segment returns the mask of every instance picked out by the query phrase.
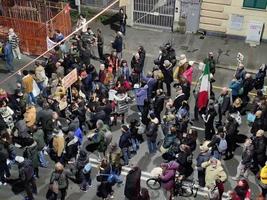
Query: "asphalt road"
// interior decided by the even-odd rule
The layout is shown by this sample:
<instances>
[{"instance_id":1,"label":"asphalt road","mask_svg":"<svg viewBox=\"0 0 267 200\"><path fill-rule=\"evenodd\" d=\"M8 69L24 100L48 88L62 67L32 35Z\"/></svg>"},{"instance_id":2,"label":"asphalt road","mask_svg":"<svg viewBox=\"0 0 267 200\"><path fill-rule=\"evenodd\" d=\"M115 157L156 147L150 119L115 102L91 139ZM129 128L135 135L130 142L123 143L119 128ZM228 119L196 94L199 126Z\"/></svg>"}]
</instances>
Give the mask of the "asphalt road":
<instances>
[{"instance_id":1,"label":"asphalt road","mask_svg":"<svg viewBox=\"0 0 267 200\"><path fill-rule=\"evenodd\" d=\"M143 43L147 52L147 56L145 64L145 70L146 72L152 69L153 65L153 60L158 56L155 52L155 48L161 45L165 42L165 40L152 43L145 40L143 38L144 31L141 31L139 37L131 37L130 33L138 33L138 30L131 29L127 32L130 36L126 36L127 41L127 45L123 55L126 60L130 62L133 53L135 52L138 45ZM152 156L148 154L148 149L145 141L141 146L137 154L131 159L130 163L135 163L141 168L144 173L142 177L142 186L146 187L145 181L149 176L150 171L155 167L159 166L162 161L163 161L159 152L158 152ZM97 171L95 167L92 174L93 182L93 187L86 193L80 191L78 186L70 182L67 199L70 200L96 200L100 199L96 195L97 181L96 183L95 176ZM225 191L232 189L235 186L236 182L231 180L231 177L236 175L236 168L240 159L242 148L240 147L236 149L234 158L228 161L222 161L225 170L228 176L228 179L225 185ZM40 168L40 179L37 180L38 190L37 200L43 200L45 197L51 172L53 168L53 163L50 162L49 168ZM215 76L216 82L213 84L219 88L228 85L229 81L233 78L233 70L217 69ZM23 195L21 194L16 195L12 192L10 184L7 186L0 186L0 200L18 200L23 199ZM253 192L253 199L259 193L259 189L256 183L254 175L250 174L249 177L249 184ZM115 193L114 194L116 200L125 200L123 193L124 189L124 184L119 187L115 186L114 189ZM203 131L204 125L201 121L193 124L199 130L198 145L203 141L204 133ZM162 190L150 191L151 199L156 200L164 200L165 198ZM16 79L13 77L6 83L0 86L10 91L14 88ZM118 126L112 128L113 136L113 141L118 141L120 134L120 122ZM240 134L247 135L250 133L244 117L243 122L240 128ZM131 118L139 118L136 112L136 106L133 104L130 109L127 121ZM112 40L113 34L104 30L105 42L107 43ZM17 66L21 66L29 60L28 56L23 56L23 60L14 62ZM195 199L204 199L205 191L200 191ZM196 81L200 74L196 67L194 73L194 81ZM16 167L12 167L12 176L13 178L17 177L17 172ZM190 103L191 110L194 106L194 99L191 94ZM93 161L96 159L96 155L89 155L96 167L97 163ZM0 81L8 75L0 72ZM157 139L164 139L161 130ZM105 50L106 52L110 50L109 45L105 45ZM153 52L146 46L153 45ZM198 153L197 149L194 154L194 159ZM4 64L0 61L0 70ZM219 89L214 89L215 93L218 94ZM125 175L127 172L127 168L123 169ZM98 62L92 61L98 67ZM150 32L146 30L145 34L149 34ZM151 35L155 35L155 32L151 32ZM97 29L93 25L92 29ZM173 90L172 94L175 95ZM180 196L179 199L183 199Z\"/></svg>"}]
</instances>

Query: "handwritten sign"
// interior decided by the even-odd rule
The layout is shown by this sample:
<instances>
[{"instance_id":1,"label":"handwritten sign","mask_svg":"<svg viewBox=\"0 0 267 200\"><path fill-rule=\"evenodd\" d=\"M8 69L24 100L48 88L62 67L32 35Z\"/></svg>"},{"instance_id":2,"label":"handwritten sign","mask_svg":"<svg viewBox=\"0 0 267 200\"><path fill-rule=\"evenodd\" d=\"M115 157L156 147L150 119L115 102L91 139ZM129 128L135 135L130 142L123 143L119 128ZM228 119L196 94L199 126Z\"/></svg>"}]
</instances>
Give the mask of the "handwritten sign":
<instances>
[{"instance_id":1,"label":"handwritten sign","mask_svg":"<svg viewBox=\"0 0 267 200\"><path fill-rule=\"evenodd\" d=\"M75 69L74 69L62 79L62 83L63 85L66 89L68 88L74 83L78 80L78 75L76 67Z\"/></svg>"}]
</instances>

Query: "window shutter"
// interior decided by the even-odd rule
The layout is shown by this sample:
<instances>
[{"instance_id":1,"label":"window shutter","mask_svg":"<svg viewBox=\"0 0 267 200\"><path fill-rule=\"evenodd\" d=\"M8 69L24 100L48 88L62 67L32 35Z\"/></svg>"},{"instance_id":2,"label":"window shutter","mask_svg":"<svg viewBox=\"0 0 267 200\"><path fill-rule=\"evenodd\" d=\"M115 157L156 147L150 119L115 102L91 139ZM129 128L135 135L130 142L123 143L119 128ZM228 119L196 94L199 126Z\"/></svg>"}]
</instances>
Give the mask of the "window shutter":
<instances>
[{"instance_id":1,"label":"window shutter","mask_svg":"<svg viewBox=\"0 0 267 200\"><path fill-rule=\"evenodd\" d=\"M255 2L258 0L244 0L243 7L247 7L254 8ZM265 1L266 0L264 0L264 1Z\"/></svg>"},{"instance_id":2,"label":"window shutter","mask_svg":"<svg viewBox=\"0 0 267 200\"><path fill-rule=\"evenodd\" d=\"M264 9L266 9L267 1L267 0L256 0L255 8Z\"/></svg>"}]
</instances>

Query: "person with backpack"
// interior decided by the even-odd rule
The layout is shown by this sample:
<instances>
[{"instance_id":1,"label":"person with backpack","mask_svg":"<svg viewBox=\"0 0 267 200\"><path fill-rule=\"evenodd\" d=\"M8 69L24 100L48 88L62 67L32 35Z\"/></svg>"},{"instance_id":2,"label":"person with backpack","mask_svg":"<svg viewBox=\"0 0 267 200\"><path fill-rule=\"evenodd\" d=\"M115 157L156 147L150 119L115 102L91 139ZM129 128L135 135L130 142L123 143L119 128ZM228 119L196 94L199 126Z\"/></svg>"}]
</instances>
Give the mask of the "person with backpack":
<instances>
[{"instance_id":1,"label":"person with backpack","mask_svg":"<svg viewBox=\"0 0 267 200\"><path fill-rule=\"evenodd\" d=\"M60 191L61 194L61 200L65 200L65 198L67 194L68 184L69 186L68 177L69 176L64 170L64 166L60 163L59 162L55 164L55 171L52 172L50 180L50 184L49 189L46 195L47 200L57 200L57 198Z\"/></svg>"},{"instance_id":2,"label":"person with backpack","mask_svg":"<svg viewBox=\"0 0 267 200\"><path fill-rule=\"evenodd\" d=\"M37 188L34 174L34 170L33 165L31 160L25 159L23 158L25 157L17 156L15 158L16 163L17 161L19 172L19 178L22 183L23 186L25 191L26 191L27 197L24 199L30 200L34 200L33 192L35 194L37 194Z\"/></svg>"},{"instance_id":3,"label":"person with backpack","mask_svg":"<svg viewBox=\"0 0 267 200\"><path fill-rule=\"evenodd\" d=\"M149 117L150 119L150 121L148 125L146 133L147 139L147 141L149 153L156 153L157 148L156 144L158 133L159 120L156 117L154 113L151 113Z\"/></svg>"},{"instance_id":4,"label":"person with backpack","mask_svg":"<svg viewBox=\"0 0 267 200\"><path fill-rule=\"evenodd\" d=\"M218 133L215 135L213 137L211 141L207 146L212 148L211 153L212 151L212 156L219 160L221 160L222 155L224 155L227 149L227 142L225 138L224 128L221 126L222 127L218 127Z\"/></svg>"}]
</instances>

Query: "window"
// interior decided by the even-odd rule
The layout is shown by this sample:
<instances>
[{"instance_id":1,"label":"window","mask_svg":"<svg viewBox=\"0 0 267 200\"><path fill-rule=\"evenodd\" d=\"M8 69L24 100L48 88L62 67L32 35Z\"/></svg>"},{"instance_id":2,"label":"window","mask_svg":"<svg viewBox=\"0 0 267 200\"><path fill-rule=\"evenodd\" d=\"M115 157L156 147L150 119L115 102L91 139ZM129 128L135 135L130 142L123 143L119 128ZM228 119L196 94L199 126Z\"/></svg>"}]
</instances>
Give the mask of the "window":
<instances>
[{"instance_id":1,"label":"window","mask_svg":"<svg viewBox=\"0 0 267 200\"><path fill-rule=\"evenodd\" d=\"M267 4L267 0L244 0L243 5L243 7L251 8L262 9L266 9Z\"/></svg>"}]
</instances>

